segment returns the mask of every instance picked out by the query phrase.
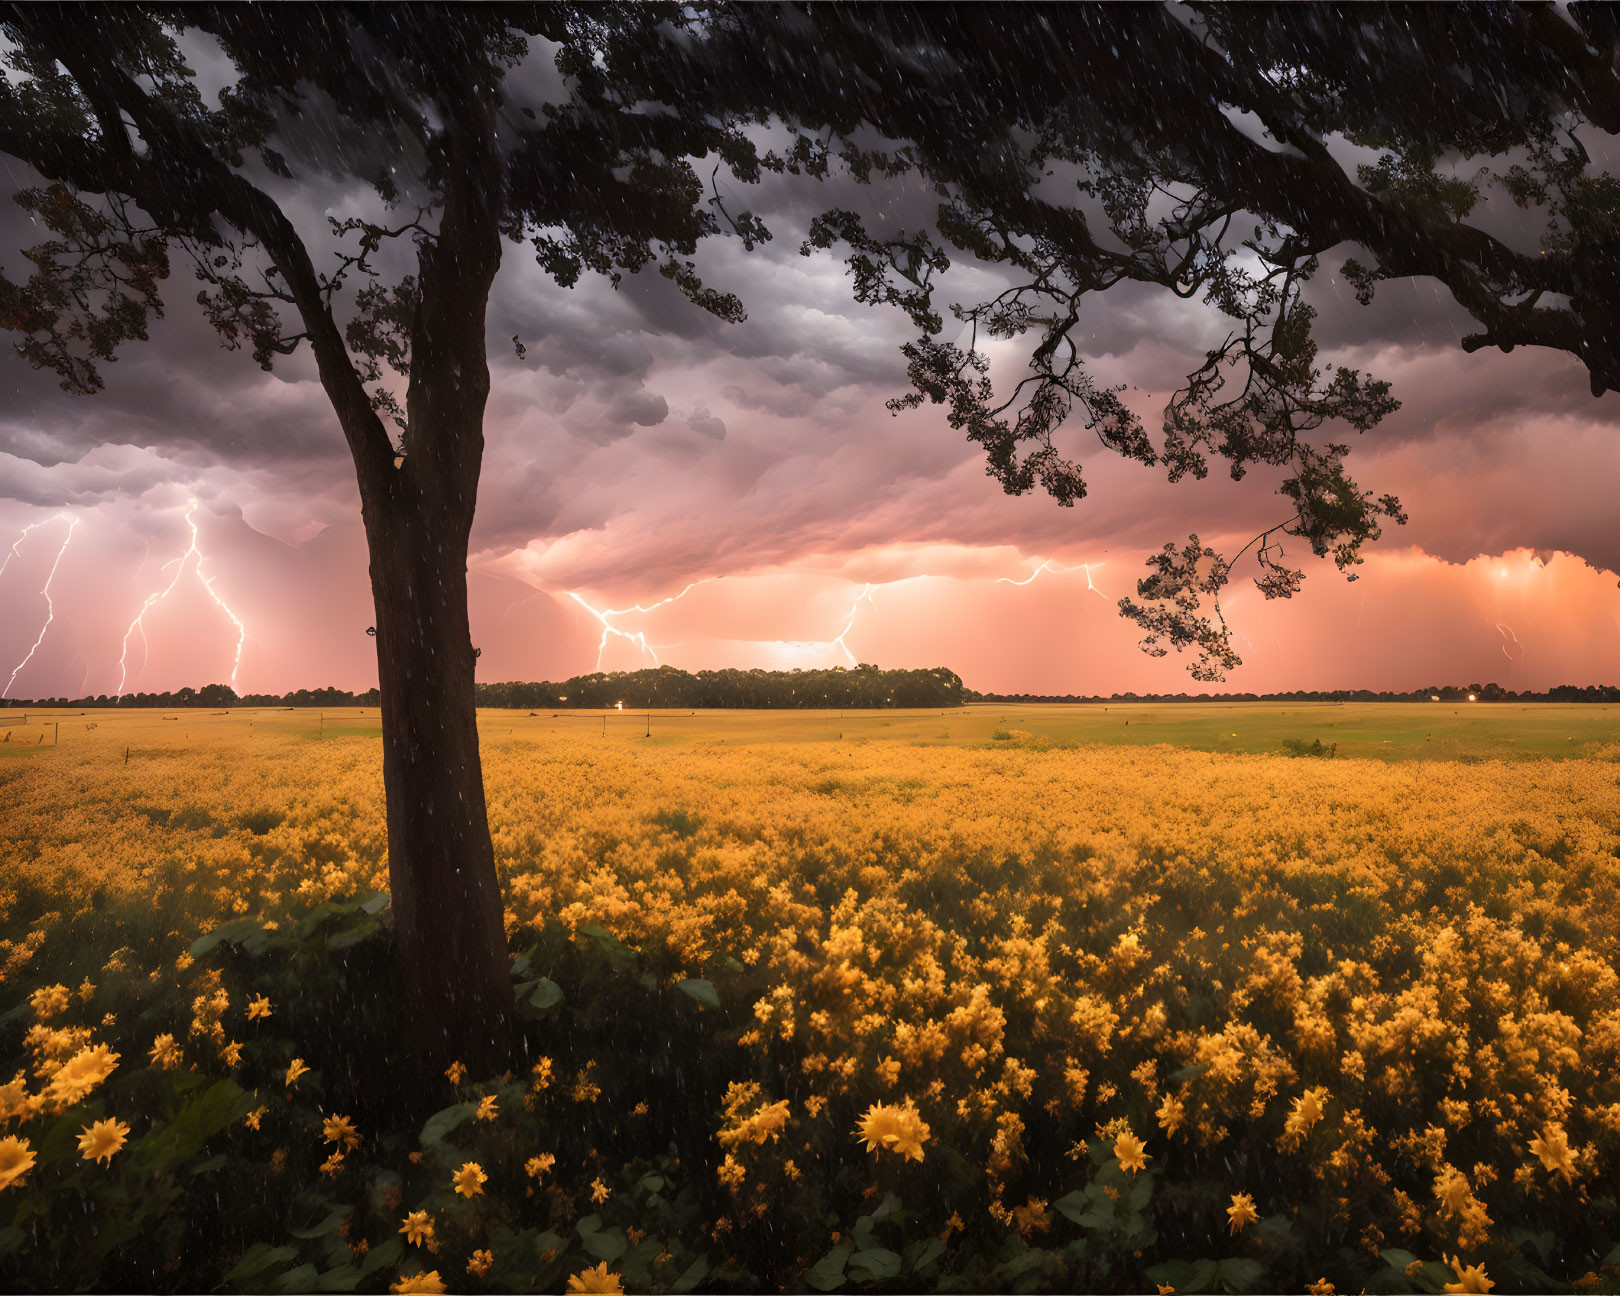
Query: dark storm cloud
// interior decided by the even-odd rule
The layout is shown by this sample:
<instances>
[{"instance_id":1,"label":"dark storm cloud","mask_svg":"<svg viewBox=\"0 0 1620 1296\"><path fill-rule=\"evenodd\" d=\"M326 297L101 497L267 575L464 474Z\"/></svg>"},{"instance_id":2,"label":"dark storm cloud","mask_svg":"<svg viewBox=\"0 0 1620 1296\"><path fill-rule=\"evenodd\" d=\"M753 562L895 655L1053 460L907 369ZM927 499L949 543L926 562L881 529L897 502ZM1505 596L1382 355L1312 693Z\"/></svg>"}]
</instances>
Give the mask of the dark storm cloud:
<instances>
[{"instance_id":1,"label":"dark storm cloud","mask_svg":"<svg viewBox=\"0 0 1620 1296\"><path fill-rule=\"evenodd\" d=\"M938 196L913 182L866 185L771 176L751 187L721 176L727 209L759 212L776 237L749 252L734 237L708 240L695 258L707 285L739 295L749 319L729 325L699 310L653 269L625 277L618 289L590 274L569 290L548 279L527 245L507 245L487 317L493 386L474 546L485 555L557 545L557 582L638 587L905 542L932 541L1044 551L1151 548L1190 531L1241 541L1282 514L1266 474L1234 485L1215 464L1210 482L1168 486L1159 470L1121 461L1075 425L1060 439L1083 464L1092 494L1070 511L1041 496L1010 499L985 474L982 455L931 406L894 420L882 403L907 389L899 348L915 331L897 310L856 305L838 253L799 254L813 214L836 206L857 209L874 230L912 229L931 219ZM1594 481L1614 480L1591 425L1613 421L1618 397L1592 402L1576 361L1537 353L1462 355L1457 342L1473 323L1433 284L1383 284L1372 307L1357 306L1338 268L1347 249L1329 256L1311 289L1323 362L1353 364L1392 381L1404 408L1355 444L1352 466L1366 487L1402 493L1415 519L1410 537L1459 557L1520 544L1568 548L1613 566L1612 509L1593 499ZM170 315L108 370L106 393L74 401L10 354L0 361L0 495L42 507L96 502L184 481L222 507L237 490L293 528L311 517L330 524L356 513L346 450L306 352L263 374L244 353L226 353L198 314L191 274L179 258L165 293ZM1231 326L1206 305L1127 283L1086 300L1076 340L1099 382L1120 383L1156 437L1164 400ZM347 160L335 123L314 112L300 129L297 183L284 191L289 215L324 256L326 215L379 210L365 185L335 179ZM970 258L954 256L939 303L984 301L1005 281ZM14 249L38 240L18 211L0 209L0 260L16 273ZM997 351L997 381L1021 377L1035 333ZM389 275L408 269L411 249L403 240L387 249ZM1535 482L1536 500L1513 499L1515 483ZM94 450L109 445L131 448L126 460Z\"/></svg>"}]
</instances>

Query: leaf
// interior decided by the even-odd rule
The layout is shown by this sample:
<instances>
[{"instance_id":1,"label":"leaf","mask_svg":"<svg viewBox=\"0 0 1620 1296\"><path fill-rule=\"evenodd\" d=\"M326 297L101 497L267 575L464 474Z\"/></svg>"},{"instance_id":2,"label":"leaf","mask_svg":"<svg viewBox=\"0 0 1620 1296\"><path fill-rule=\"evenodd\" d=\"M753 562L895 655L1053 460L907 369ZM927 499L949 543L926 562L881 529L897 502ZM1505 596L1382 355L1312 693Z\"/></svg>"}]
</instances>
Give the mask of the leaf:
<instances>
[{"instance_id":1,"label":"leaf","mask_svg":"<svg viewBox=\"0 0 1620 1296\"><path fill-rule=\"evenodd\" d=\"M589 938L610 961L621 966L633 964L638 960L637 952L626 945L606 929L596 925L585 925L578 929L579 933Z\"/></svg>"},{"instance_id":2,"label":"leaf","mask_svg":"<svg viewBox=\"0 0 1620 1296\"><path fill-rule=\"evenodd\" d=\"M254 931L260 930L260 925L257 919L251 917L239 919L220 925L198 939L189 948L189 953L194 958L200 958L209 953L222 943L239 943Z\"/></svg>"},{"instance_id":3,"label":"leaf","mask_svg":"<svg viewBox=\"0 0 1620 1296\"><path fill-rule=\"evenodd\" d=\"M721 1007L719 997L712 983L708 979L685 979L677 983L676 988L706 1007L717 1010Z\"/></svg>"},{"instance_id":4,"label":"leaf","mask_svg":"<svg viewBox=\"0 0 1620 1296\"><path fill-rule=\"evenodd\" d=\"M1089 1208L1089 1201L1081 1191L1073 1191L1051 1203L1053 1208L1075 1223L1079 1223Z\"/></svg>"},{"instance_id":5,"label":"leaf","mask_svg":"<svg viewBox=\"0 0 1620 1296\"><path fill-rule=\"evenodd\" d=\"M1210 1260L1193 1261L1173 1260L1150 1267L1145 1272L1147 1277L1156 1284L1173 1287L1177 1293L1206 1293L1213 1290L1219 1275L1217 1262Z\"/></svg>"},{"instance_id":6,"label":"leaf","mask_svg":"<svg viewBox=\"0 0 1620 1296\"><path fill-rule=\"evenodd\" d=\"M562 1002L564 996L560 987L549 978L543 977L538 980L533 993L529 996L528 1003L541 1013L547 1012Z\"/></svg>"},{"instance_id":7,"label":"leaf","mask_svg":"<svg viewBox=\"0 0 1620 1296\"><path fill-rule=\"evenodd\" d=\"M0 1230L0 1258L5 1258L15 1253L21 1246L26 1237L22 1229L15 1227L8 1227Z\"/></svg>"},{"instance_id":8,"label":"leaf","mask_svg":"<svg viewBox=\"0 0 1620 1296\"><path fill-rule=\"evenodd\" d=\"M288 1229L288 1235L303 1240L310 1240L320 1238L337 1231L343 1219L354 1209L348 1206L339 1206L330 1211L318 1224L303 1228Z\"/></svg>"},{"instance_id":9,"label":"leaf","mask_svg":"<svg viewBox=\"0 0 1620 1296\"><path fill-rule=\"evenodd\" d=\"M602 1219L600 1214L594 1213L579 1220L576 1226L576 1230L582 1238L600 1230L602 1225Z\"/></svg>"},{"instance_id":10,"label":"leaf","mask_svg":"<svg viewBox=\"0 0 1620 1296\"><path fill-rule=\"evenodd\" d=\"M282 1275L276 1286L277 1291L285 1293L297 1293L313 1290L314 1283L318 1276L318 1271L315 1265L306 1263Z\"/></svg>"},{"instance_id":11,"label":"leaf","mask_svg":"<svg viewBox=\"0 0 1620 1296\"><path fill-rule=\"evenodd\" d=\"M377 892L360 905L361 912L371 915L379 914L383 909L390 907L391 902L391 895L387 892Z\"/></svg>"},{"instance_id":12,"label":"leaf","mask_svg":"<svg viewBox=\"0 0 1620 1296\"><path fill-rule=\"evenodd\" d=\"M1416 1262L1419 1258L1409 1251L1396 1248L1391 1248L1380 1251L1381 1257L1392 1267L1400 1271L1404 1274L1407 1267Z\"/></svg>"},{"instance_id":13,"label":"leaf","mask_svg":"<svg viewBox=\"0 0 1620 1296\"><path fill-rule=\"evenodd\" d=\"M639 1181L637 1186L652 1194L659 1192L665 1185L664 1177L654 1174L647 1174Z\"/></svg>"},{"instance_id":14,"label":"leaf","mask_svg":"<svg viewBox=\"0 0 1620 1296\"><path fill-rule=\"evenodd\" d=\"M859 1251L847 1261L850 1271L861 1270L864 1281L876 1281L898 1276L902 1267L901 1255L880 1246Z\"/></svg>"},{"instance_id":15,"label":"leaf","mask_svg":"<svg viewBox=\"0 0 1620 1296\"><path fill-rule=\"evenodd\" d=\"M446 1136L471 1117L476 1108L471 1101L452 1105L436 1113L425 1122L422 1129L420 1141L425 1146L439 1146Z\"/></svg>"},{"instance_id":16,"label":"leaf","mask_svg":"<svg viewBox=\"0 0 1620 1296\"><path fill-rule=\"evenodd\" d=\"M361 915L345 923L337 929L329 933L325 942L325 948L329 951L338 951L358 944L382 930L380 922L373 917Z\"/></svg>"},{"instance_id":17,"label":"leaf","mask_svg":"<svg viewBox=\"0 0 1620 1296\"><path fill-rule=\"evenodd\" d=\"M806 1272L805 1280L820 1291L831 1291L843 1285L845 1266L854 1249L850 1243L839 1243Z\"/></svg>"},{"instance_id":18,"label":"leaf","mask_svg":"<svg viewBox=\"0 0 1620 1296\"><path fill-rule=\"evenodd\" d=\"M1149 1173L1140 1173L1135 1178L1126 1196L1126 1207L1132 1210L1141 1210L1150 1202L1152 1195L1153 1181Z\"/></svg>"},{"instance_id":19,"label":"leaf","mask_svg":"<svg viewBox=\"0 0 1620 1296\"><path fill-rule=\"evenodd\" d=\"M1263 1266L1258 1262L1247 1257L1226 1258L1219 1262L1219 1270L1221 1278L1226 1285L1238 1292L1247 1291L1263 1274Z\"/></svg>"},{"instance_id":20,"label":"leaf","mask_svg":"<svg viewBox=\"0 0 1620 1296\"><path fill-rule=\"evenodd\" d=\"M1206 1062L1192 1064L1181 1068L1171 1073L1168 1078L1170 1083L1181 1084L1201 1076L1211 1068L1212 1064Z\"/></svg>"},{"instance_id":21,"label":"leaf","mask_svg":"<svg viewBox=\"0 0 1620 1296\"><path fill-rule=\"evenodd\" d=\"M8 1024L14 1021L22 1020L31 1015L33 1010L31 1000L25 999L0 1016L0 1024Z\"/></svg>"},{"instance_id":22,"label":"leaf","mask_svg":"<svg viewBox=\"0 0 1620 1296\"><path fill-rule=\"evenodd\" d=\"M918 1272L933 1264L944 1254L946 1247L944 1241L937 1237L929 1238L926 1243L910 1262L910 1268L912 1272Z\"/></svg>"},{"instance_id":23,"label":"leaf","mask_svg":"<svg viewBox=\"0 0 1620 1296\"><path fill-rule=\"evenodd\" d=\"M1620 1266L1620 1244L1616 1244L1614 1248L1609 1251L1602 1261L1600 1267L1605 1267L1613 1265Z\"/></svg>"},{"instance_id":24,"label":"leaf","mask_svg":"<svg viewBox=\"0 0 1620 1296\"><path fill-rule=\"evenodd\" d=\"M1045 1249L1029 1248L997 1266L996 1272L998 1276L1008 1281L1014 1281L1031 1273L1043 1265L1049 1253Z\"/></svg>"},{"instance_id":25,"label":"leaf","mask_svg":"<svg viewBox=\"0 0 1620 1296\"><path fill-rule=\"evenodd\" d=\"M581 1236L585 1250L597 1259L611 1263L617 1261L624 1255L628 1248L626 1236L621 1230L616 1228L605 1231L595 1231Z\"/></svg>"},{"instance_id":26,"label":"leaf","mask_svg":"<svg viewBox=\"0 0 1620 1296\"><path fill-rule=\"evenodd\" d=\"M297 1248L286 1245L272 1247L262 1242L255 1244L246 1251L240 1261L225 1276L226 1282L248 1290L265 1290L264 1280L273 1271L297 1257Z\"/></svg>"},{"instance_id":27,"label":"leaf","mask_svg":"<svg viewBox=\"0 0 1620 1296\"><path fill-rule=\"evenodd\" d=\"M396 1236L367 1252L361 1267L361 1277L364 1278L379 1269L396 1267L403 1259L405 1252L403 1239Z\"/></svg>"},{"instance_id":28,"label":"leaf","mask_svg":"<svg viewBox=\"0 0 1620 1296\"><path fill-rule=\"evenodd\" d=\"M190 1168L190 1175L199 1176L208 1173L225 1165L228 1161L227 1154L219 1153L205 1159Z\"/></svg>"},{"instance_id":29,"label":"leaf","mask_svg":"<svg viewBox=\"0 0 1620 1296\"><path fill-rule=\"evenodd\" d=\"M700 1256L683 1272L670 1289L672 1293L682 1294L693 1291L709 1272L709 1263L706 1254Z\"/></svg>"},{"instance_id":30,"label":"leaf","mask_svg":"<svg viewBox=\"0 0 1620 1296\"><path fill-rule=\"evenodd\" d=\"M172 1121L141 1139L131 1150L142 1164L154 1171L173 1170L198 1152L207 1140L236 1122L253 1106L253 1098L232 1081L224 1080L215 1083L188 1101Z\"/></svg>"},{"instance_id":31,"label":"leaf","mask_svg":"<svg viewBox=\"0 0 1620 1296\"><path fill-rule=\"evenodd\" d=\"M362 1276L359 1268L352 1264L346 1264L330 1270L320 1276L312 1289L319 1292L346 1292L353 1291L360 1281Z\"/></svg>"}]
</instances>

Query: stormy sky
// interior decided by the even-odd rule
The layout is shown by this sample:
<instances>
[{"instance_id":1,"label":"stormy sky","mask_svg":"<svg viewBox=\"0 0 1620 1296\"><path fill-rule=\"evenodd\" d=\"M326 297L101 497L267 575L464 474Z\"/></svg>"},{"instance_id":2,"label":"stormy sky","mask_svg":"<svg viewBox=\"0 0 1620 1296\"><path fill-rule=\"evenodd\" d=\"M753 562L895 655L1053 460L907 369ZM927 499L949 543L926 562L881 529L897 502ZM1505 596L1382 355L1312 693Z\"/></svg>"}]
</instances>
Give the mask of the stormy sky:
<instances>
[{"instance_id":1,"label":"stormy sky","mask_svg":"<svg viewBox=\"0 0 1620 1296\"><path fill-rule=\"evenodd\" d=\"M855 305L840 261L799 252L811 216L836 203L858 203L876 223L904 220L914 195L775 178L727 196L763 216L776 237L749 252L734 238L709 239L697 258L707 283L739 294L749 319L730 325L701 314L655 273L556 287L522 246L508 244L488 316L493 390L469 581L482 680L562 678L594 669L823 666L868 661L891 667L950 665L975 689L1037 692L1198 691L1179 658L1147 659L1113 605L1133 588L1146 554L1191 532L1228 553L1289 512L1265 474L1167 484L1162 470L1120 460L1077 425L1065 433L1092 491L1072 510L1041 496L1007 497L937 406L891 416L884 401L907 390L900 345L915 333L899 313ZM149 342L124 348L97 397L69 397L5 346L0 370L0 683L13 698L166 689L232 679L240 692L375 684L367 558L348 454L307 352L263 374L243 352L225 352L193 303L196 287L179 264ZM1403 408L1354 443L1350 466L1363 487L1400 496L1412 520L1371 547L1354 583L1297 547L1307 584L1293 601L1265 603L1240 565L1226 607L1244 663L1223 687L1256 691L1498 681L1515 688L1620 680L1619 394L1593 399L1578 361L1546 351L1464 355L1457 343L1473 326L1443 292L1427 281L1383 285L1373 306L1360 307L1330 260L1310 289L1324 359L1388 378ZM1130 284L1086 299L1087 360L1098 379L1119 383L1154 432L1165 400L1221 333L1209 307ZM375 210L374 195L308 168L282 201L313 243L327 218ZM8 203L0 214L0 260L15 277L38 232ZM942 300L978 301L994 277L965 260L946 277ZM1001 374L1022 364L1008 343L991 353ZM27 172L7 158L10 187Z\"/></svg>"}]
</instances>

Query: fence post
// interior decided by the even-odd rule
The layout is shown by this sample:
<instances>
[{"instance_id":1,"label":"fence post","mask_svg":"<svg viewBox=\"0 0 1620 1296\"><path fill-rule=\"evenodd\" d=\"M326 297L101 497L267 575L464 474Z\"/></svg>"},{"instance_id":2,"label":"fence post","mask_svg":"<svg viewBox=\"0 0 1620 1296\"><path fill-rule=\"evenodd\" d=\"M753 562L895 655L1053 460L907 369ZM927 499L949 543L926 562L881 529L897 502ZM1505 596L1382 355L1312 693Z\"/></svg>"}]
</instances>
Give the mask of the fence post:
<instances>
[{"instance_id":1,"label":"fence post","mask_svg":"<svg viewBox=\"0 0 1620 1296\"><path fill-rule=\"evenodd\" d=\"M59 721L54 723L53 742L53 746L59 745Z\"/></svg>"}]
</instances>

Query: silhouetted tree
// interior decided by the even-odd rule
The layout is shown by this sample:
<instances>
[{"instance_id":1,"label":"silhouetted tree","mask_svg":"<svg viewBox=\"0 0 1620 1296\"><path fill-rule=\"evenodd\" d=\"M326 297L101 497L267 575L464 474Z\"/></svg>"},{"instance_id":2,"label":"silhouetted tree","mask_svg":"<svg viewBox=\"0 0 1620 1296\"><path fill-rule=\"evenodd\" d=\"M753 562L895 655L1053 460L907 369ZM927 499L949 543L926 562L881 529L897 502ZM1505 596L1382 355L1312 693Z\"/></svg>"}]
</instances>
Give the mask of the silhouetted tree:
<instances>
[{"instance_id":1,"label":"silhouetted tree","mask_svg":"<svg viewBox=\"0 0 1620 1296\"><path fill-rule=\"evenodd\" d=\"M587 269L612 275L654 264L700 307L728 319L742 316L736 298L704 288L687 257L717 224L689 158L717 153L745 179L758 167L747 141L704 112L640 113L638 68L691 24L679 7L113 6L8 5L0 11L10 75L0 81L0 151L33 169L17 198L49 238L29 251L30 277L0 280L0 324L21 334L20 353L78 394L101 388L100 367L163 311L159 288L177 255L199 280L198 303L228 348L247 348L263 368L307 344L352 455L368 538L381 698L391 891L414 1042L432 1067L456 1057L489 1070L506 1063L513 1001L477 744L465 565L480 469L488 375L484 311L506 240L531 240L543 266L566 285ZM284 200L295 171L345 164L398 218L332 220L329 229L298 228ZM550 47L568 86L565 102L521 106L505 79L530 51L531 37ZM198 88L179 39L186 27L217 43L238 74L212 107ZM296 156L283 137L291 123L343 145L321 160ZM377 272L385 246L409 239L415 268L387 282Z\"/></svg>"},{"instance_id":2,"label":"silhouetted tree","mask_svg":"<svg viewBox=\"0 0 1620 1296\"><path fill-rule=\"evenodd\" d=\"M1183 479L1222 459L1235 479L1256 465L1281 468L1286 515L1230 559L1197 540L1166 545L1121 611L1144 628L1148 652L1196 648L1195 677L1213 681L1238 662L1218 601L1236 559L1253 547L1265 597L1291 597L1304 573L1284 559L1283 539L1296 538L1354 578L1363 545L1406 517L1394 497L1363 491L1346 472L1343 430L1365 431L1397 407L1387 383L1347 368L1320 365L1305 288L1330 249L1353 249L1343 268L1364 303L1384 279L1434 279L1481 325L1462 348L1548 346L1581 358L1595 395L1620 387L1620 183L1594 162L1580 140L1620 131L1620 18L1610 5L1172 5L1145 3L1034 10L990 5L733 7L714 20L726 32L698 50L718 66L755 72L716 79L741 109L764 100L798 129L791 163L819 175L839 161L859 179L921 178L938 193L931 224L870 229L855 211L829 211L814 223L807 246L845 248L857 299L904 308L920 331L905 349L913 390L892 405L943 404L949 422L985 448L988 470L1010 494L1041 488L1065 506L1087 493L1080 467L1056 435L1082 422L1105 448ZM1230 330L1168 401L1159 438L1083 362L1087 297L1127 282L1202 301ZM949 305L950 334L936 289L954 254L1000 270L1007 286L990 299ZM1033 337L1026 372L1009 384L992 383L986 341ZM1480 204L1494 194L1537 217L1530 237L1507 237Z\"/></svg>"}]
</instances>

